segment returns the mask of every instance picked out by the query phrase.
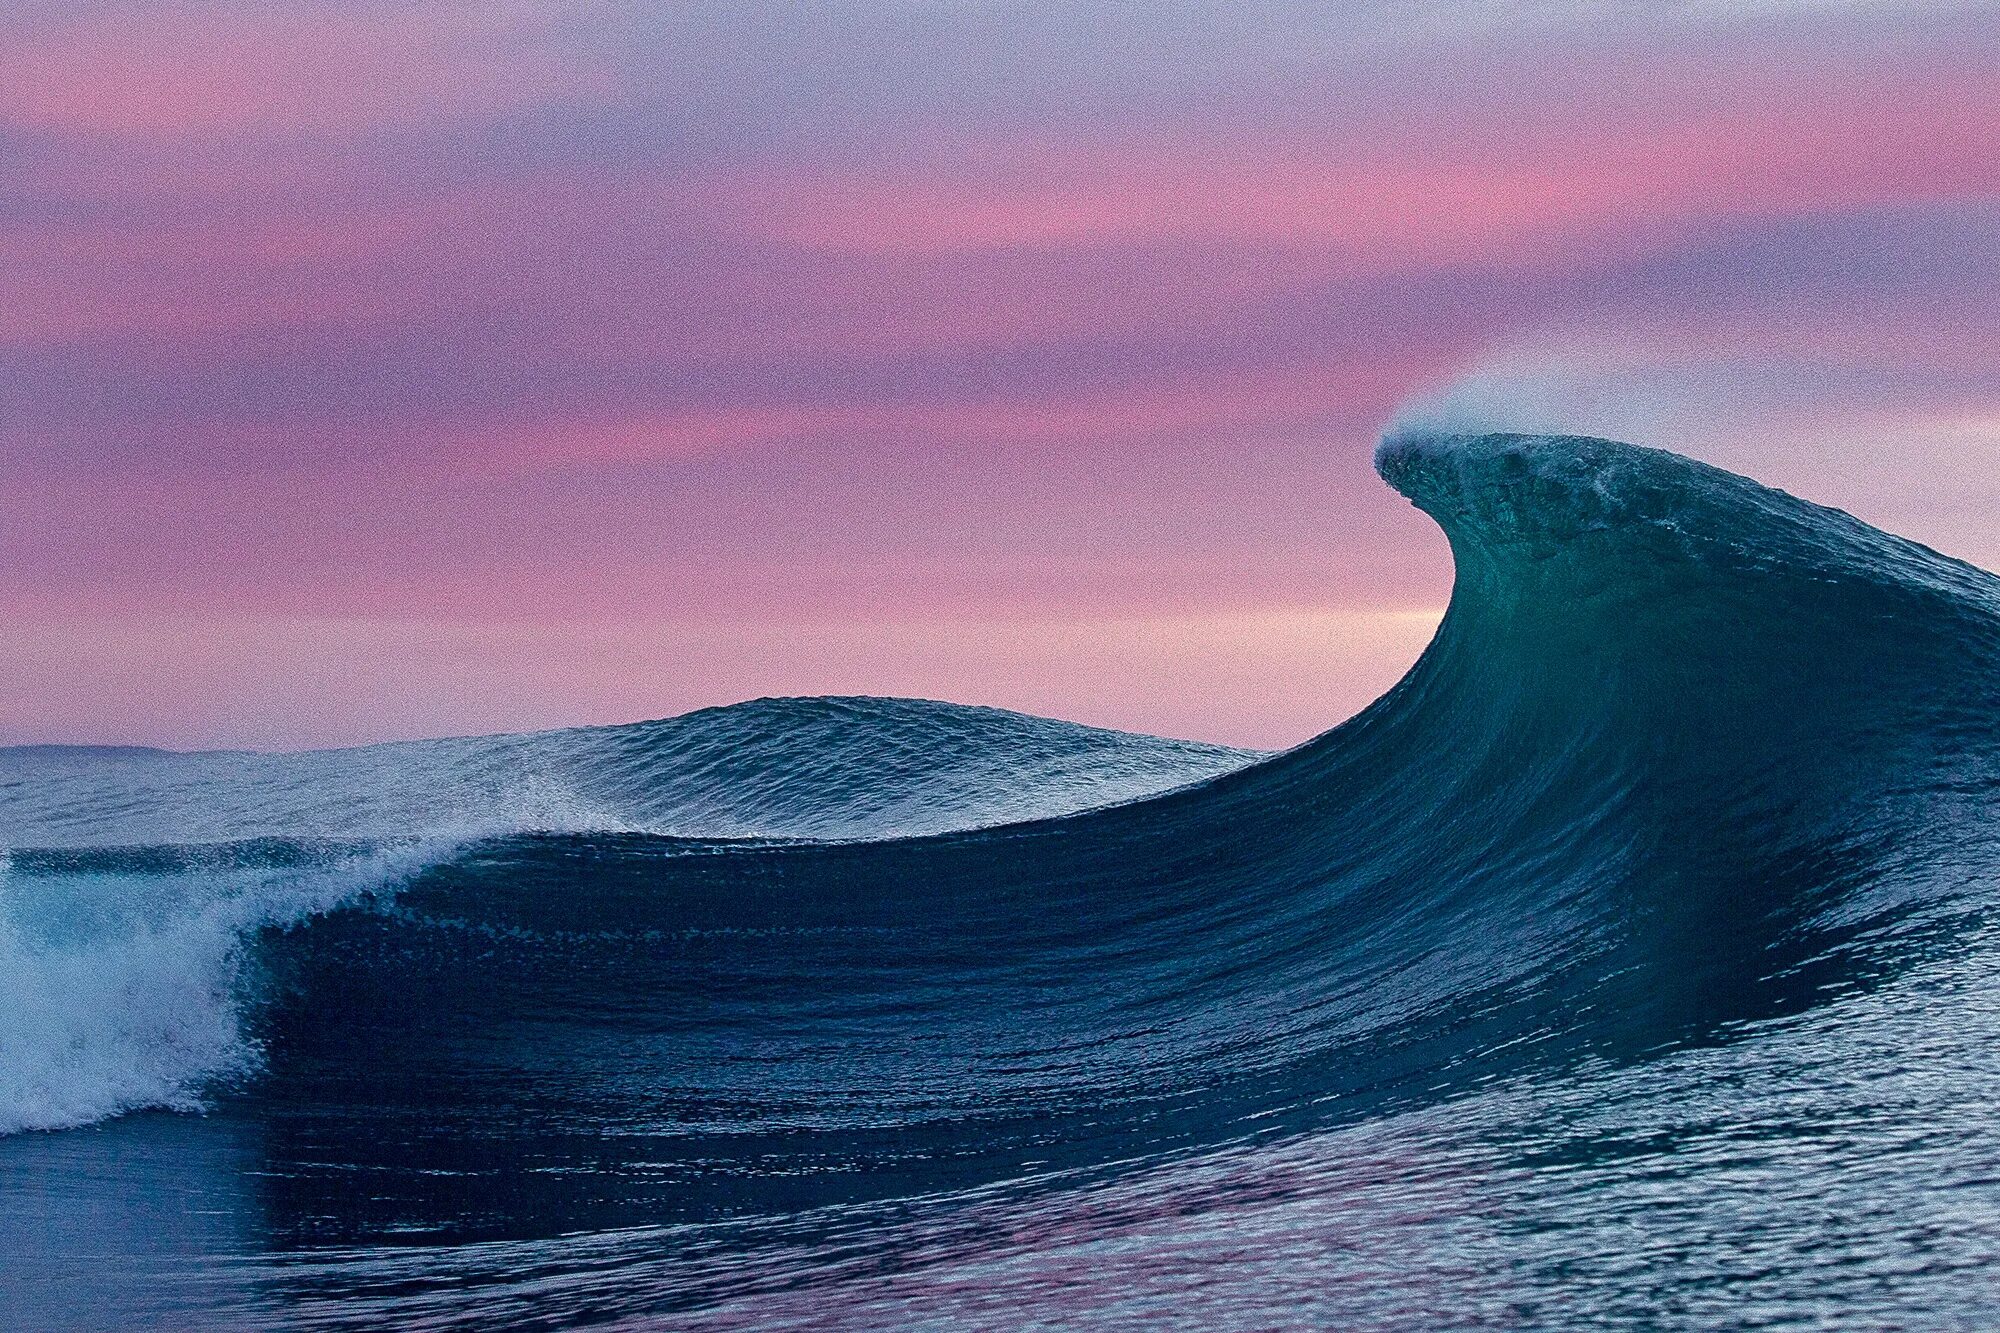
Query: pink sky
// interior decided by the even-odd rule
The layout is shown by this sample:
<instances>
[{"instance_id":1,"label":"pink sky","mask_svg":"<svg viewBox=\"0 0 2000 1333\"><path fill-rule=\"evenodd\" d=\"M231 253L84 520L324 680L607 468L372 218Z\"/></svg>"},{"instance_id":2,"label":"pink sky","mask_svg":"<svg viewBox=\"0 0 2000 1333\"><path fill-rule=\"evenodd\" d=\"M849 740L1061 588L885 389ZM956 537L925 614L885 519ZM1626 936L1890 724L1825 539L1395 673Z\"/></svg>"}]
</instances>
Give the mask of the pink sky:
<instances>
[{"instance_id":1,"label":"pink sky","mask_svg":"<svg viewBox=\"0 0 2000 1333\"><path fill-rule=\"evenodd\" d=\"M1592 4L1470 23L1463 5L1168 4L1125 15L1075 0L1028 8L843 0L823 6L222 3L147 7L81 2L0 16L0 677L0 739L288 746L651 717L768 693L912 693L1245 744L1291 744L1333 724L1392 682L1419 650L1450 588L1442 538L1372 477L1368 453L1381 426L1412 400L1490 424L1596 429L1709 457L1993 567L2000 557L2000 18L1972 7L1702 5L1621 17Z\"/></svg>"}]
</instances>

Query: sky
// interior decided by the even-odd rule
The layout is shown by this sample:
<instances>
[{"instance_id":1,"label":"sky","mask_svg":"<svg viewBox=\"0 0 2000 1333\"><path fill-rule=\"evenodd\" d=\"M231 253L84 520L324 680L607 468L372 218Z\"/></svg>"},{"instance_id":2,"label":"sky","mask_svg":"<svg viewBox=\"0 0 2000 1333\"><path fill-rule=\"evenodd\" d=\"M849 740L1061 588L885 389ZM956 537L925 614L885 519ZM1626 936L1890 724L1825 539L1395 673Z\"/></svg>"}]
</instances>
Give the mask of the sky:
<instances>
[{"instance_id":1,"label":"sky","mask_svg":"<svg viewBox=\"0 0 2000 1333\"><path fill-rule=\"evenodd\" d=\"M805 3L272 0L140 4L6 0L0 26L0 740L281 748L650 718L767 694L867 693L927 696L1243 745L1295 744L1355 712L1409 667L1441 615L1452 577L1442 535L1372 474L1373 442L1398 417L1609 434L1691 453L2000 569L2000 4L1202 0L821 0Z\"/></svg>"}]
</instances>

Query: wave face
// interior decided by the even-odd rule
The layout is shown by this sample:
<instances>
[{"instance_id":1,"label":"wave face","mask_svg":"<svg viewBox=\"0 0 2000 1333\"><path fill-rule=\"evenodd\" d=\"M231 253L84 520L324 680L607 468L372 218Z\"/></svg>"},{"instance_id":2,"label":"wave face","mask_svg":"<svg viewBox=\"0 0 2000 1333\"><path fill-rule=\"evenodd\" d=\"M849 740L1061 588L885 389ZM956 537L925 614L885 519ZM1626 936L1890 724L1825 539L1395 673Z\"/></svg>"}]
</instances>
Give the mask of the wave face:
<instances>
[{"instance_id":1,"label":"wave face","mask_svg":"<svg viewBox=\"0 0 2000 1333\"><path fill-rule=\"evenodd\" d=\"M0 1172L61 1199L104 1153L140 1157L241 1225L167 1256L130 1306L172 1322L162 1289L214 1322L330 1326L631 1322L632 1326L1133 1325L1425 1327L1594 1323L1978 1322L2000 1299L2000 1148L1983 1110L2000 1091L1991 918L2000 866L2000 580L1833 512L1674 455L1580 437L1408 435L1383 443L1378 470L1445 530L1459 571L1449 611L1425 656L1383 700L1318 740L1272 757L1099 733L1000 713L884 701L780 701L659 724L292 757L23 754L11 758L4 950L32 1033L0 1056L17 1129L208 1098L208 1116L130 1116L95 1131L0 1140ZM131 974L140 1005L93 990L132 939L171 941ZM125 1080L66 1101L61 1051ZM113 1011L111 1038L74 1016Z\"/></svg>"}]
</instances>

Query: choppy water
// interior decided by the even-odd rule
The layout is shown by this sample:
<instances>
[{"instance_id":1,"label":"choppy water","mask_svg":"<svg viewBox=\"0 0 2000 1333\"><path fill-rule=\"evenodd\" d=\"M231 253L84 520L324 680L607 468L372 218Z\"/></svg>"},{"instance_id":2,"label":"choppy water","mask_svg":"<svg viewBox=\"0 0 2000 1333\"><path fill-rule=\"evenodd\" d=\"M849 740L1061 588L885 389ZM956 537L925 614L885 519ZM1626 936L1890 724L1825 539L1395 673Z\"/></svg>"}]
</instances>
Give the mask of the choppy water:
<instances>
[{"instance_id":1,"label":"choppy water","mask_svg":"<svg viewBox=\"0 0 2000 1333\"><path fill-rule=\"evenodd\" d=\"M1231 1327L1986 1326L2000 1318L2000 965L1991 913L2000 885L2000 580L1829 511L1671 455L1585 438L1410 436L1383 445L1381 472L1446 530L1459 568L1451 610L1424 659L1376 706L1319 739L1275 757L1108 733L985 710L881 700L773 700L657 724L290 756L44 750L1 753L0 1324L11 1326Z\"/></svg>"}]
</instances>

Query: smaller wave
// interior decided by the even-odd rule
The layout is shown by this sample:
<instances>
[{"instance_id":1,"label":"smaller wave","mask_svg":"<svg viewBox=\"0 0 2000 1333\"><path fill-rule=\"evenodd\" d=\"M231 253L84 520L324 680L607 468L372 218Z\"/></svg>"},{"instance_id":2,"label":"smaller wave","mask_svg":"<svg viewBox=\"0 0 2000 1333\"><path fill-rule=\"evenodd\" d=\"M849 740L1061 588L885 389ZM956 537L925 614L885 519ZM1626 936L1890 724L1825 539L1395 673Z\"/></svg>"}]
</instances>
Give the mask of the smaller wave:
<instances>
[{"instance_id":1,"label":"smaller wave","mask_svg":"<svg viewBox=\"0 0 2000 1333\"><path fill-rule=\"evenodd\" d=\"M651 722L520 734L388 743L349 749L290 753L219 751L181 753L90 747L0 747L0 844L23 847L212 843L263 837L395 839L474 822L510 821L517 828L572 832L645 832L688 838L777 838L839 841L923 834L1048 817L1149 795L1243 766L1263 756L1255 752L1108 730L999 710L906 698L763 699Z\"/></svg>"},{"instance_id":2,"label":"smaller wave","mask_svg":"<svg viewBox=\"0 0 2000 1333\"><path fill-rule=\"evenodd\" d=\"M75 1127L141 1108L200 1109L206 1092L257 1072L262 1053L244 1028L243 1013L250 977L248 940L262 927L290 927L342 905L393 890L423 870L453 856L472 839L461 835L388 848L314 849L293 844L75 855L0 851L0 1013L0 1135Z\"/></svg>"},{"instance_id":3,"label":"smaller wave","mask_svg":"<svg viewBox=\"0 0 2000 1333\"><path fill-rule=\"evenodd\" d=\"M521 833L840 841L1021 820L1126 800L1237 768L1259 757L1250 752L1115 732L995 710L908 699L765 700L629 726L399 743L301 754L178 753L122 747L0 748L0 844L13 846L0 871L0 1129L1 1134L79 1126L139 1108L197 1109L211 1092L259 1073L264 1059L247 1017L259 998L254 938L267 928L290 929L348 904L386 902L411 880L479 843Z\"/></svg>"}]
</instances>

